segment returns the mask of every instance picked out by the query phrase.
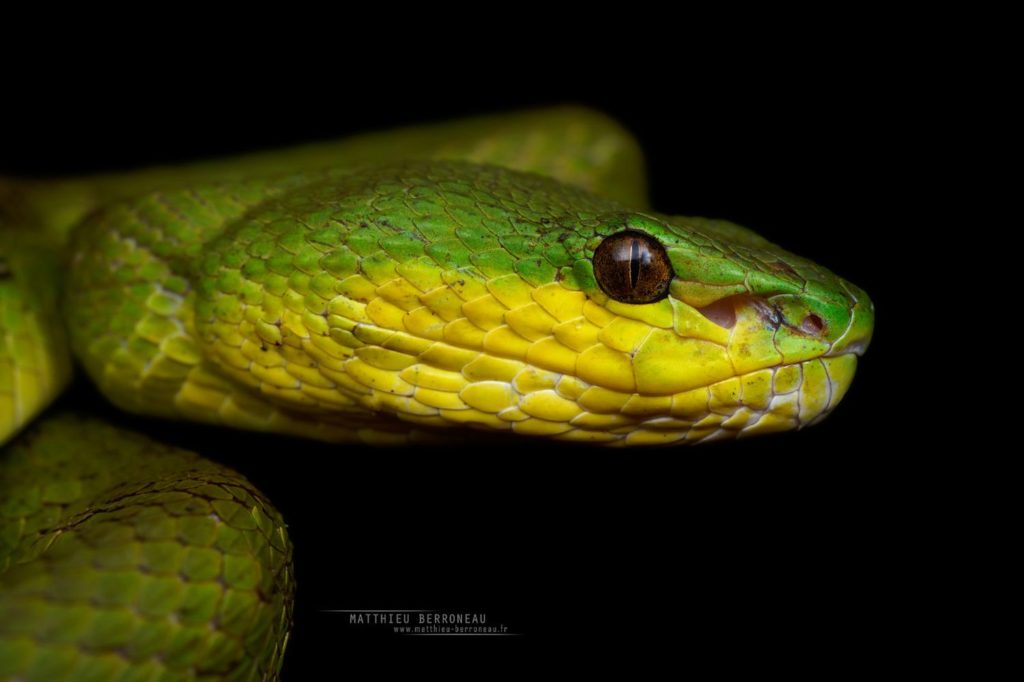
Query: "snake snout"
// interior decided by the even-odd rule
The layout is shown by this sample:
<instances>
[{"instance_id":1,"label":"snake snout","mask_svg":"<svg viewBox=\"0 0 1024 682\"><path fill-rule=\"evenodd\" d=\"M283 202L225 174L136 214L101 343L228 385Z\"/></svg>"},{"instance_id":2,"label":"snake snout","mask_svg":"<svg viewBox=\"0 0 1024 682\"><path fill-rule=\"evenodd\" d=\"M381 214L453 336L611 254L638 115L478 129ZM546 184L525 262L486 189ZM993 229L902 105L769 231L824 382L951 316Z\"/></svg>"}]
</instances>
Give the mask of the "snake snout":
<instances>
[{"instance_id":1,"label":"snake snout","mask_svg":"<svg viewBox=\"0 0 1024 682\"><path fill-rule=\"evenodd\" d=\"M874 319L874 304L864 295L853 306L849 325L844 332L833 344L827 355L834 356L846 354L863 355L869 346L873 335Z\"/></svg>"}]
</instances>

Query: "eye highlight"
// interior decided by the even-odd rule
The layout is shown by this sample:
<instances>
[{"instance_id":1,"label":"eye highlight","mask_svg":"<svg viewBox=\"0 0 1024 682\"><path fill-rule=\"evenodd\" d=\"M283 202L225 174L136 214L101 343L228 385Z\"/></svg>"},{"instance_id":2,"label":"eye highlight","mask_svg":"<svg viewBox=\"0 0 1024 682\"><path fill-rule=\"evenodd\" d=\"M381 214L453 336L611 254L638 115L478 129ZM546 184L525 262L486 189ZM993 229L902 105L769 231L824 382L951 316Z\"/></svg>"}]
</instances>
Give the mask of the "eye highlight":
<instances>
[{"instance_id":1,"label":"eye highlight","mask_svg":"<svg viewBox=\"0 0 1024 682\"><path fill-rule=\"evenodd\" d=\"M656 302L666 297L674 274L665 249L653 236L637 231L624 231L605 238L596 249L592 260L595 276L602 291L615 300L623 303L640 304Z\"/></svg>"}]
</instances>

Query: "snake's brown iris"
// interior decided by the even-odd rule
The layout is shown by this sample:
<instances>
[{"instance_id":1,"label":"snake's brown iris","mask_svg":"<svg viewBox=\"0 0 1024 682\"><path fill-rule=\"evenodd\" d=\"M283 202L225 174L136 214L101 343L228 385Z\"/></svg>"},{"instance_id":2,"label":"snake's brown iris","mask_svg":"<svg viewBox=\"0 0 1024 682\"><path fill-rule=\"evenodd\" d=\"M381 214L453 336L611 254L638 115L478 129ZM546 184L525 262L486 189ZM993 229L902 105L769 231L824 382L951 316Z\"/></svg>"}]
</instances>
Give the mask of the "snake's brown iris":
<instances>
[{"instance_id":1,"label":"snake's brown iris","mask_svg":"<svg viewBox=\"0 0 1024 682\"><path fill-rule=\"evenodd\" d=\"M619 302L634 304L642 304L655 302L667 296L673 275L672 267L664 248L656 239L649 235L638 231L625 231L606 237L595 250L592 262L598 284L607 295Z\"/></svg>"}]
</instances>

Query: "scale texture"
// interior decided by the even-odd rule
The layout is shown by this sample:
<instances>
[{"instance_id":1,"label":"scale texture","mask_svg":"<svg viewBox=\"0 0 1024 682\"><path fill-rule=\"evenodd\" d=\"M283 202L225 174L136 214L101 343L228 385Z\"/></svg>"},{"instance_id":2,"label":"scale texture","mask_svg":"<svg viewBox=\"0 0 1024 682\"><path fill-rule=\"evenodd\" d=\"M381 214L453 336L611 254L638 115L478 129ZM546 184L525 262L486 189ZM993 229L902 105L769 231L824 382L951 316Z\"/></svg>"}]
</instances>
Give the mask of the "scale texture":
<instances>
[{"instance_id":1,"label":"scale texture","mask_svg":"<svg viewBox=\"0 0 1024 682\"><path fill-rule=\"evenodd\" d=\"M50 418L25 433L0 455L0 680L55 682L62 680L276 680L291 622L292 595L291 546L280 515L242 475L192 454L92 420L65 415Z\"/></svg>"}]
</instances>

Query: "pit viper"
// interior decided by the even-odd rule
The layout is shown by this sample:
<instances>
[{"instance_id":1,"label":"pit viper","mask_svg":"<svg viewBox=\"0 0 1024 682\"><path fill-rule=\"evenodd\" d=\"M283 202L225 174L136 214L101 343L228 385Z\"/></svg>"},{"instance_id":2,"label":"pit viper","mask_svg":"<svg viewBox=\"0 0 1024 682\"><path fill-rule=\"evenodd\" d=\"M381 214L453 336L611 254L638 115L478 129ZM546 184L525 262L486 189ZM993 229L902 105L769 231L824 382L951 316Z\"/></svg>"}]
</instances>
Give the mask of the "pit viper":
<instances>
[{"instance_id":1,"label":"pit viper","mask_svg":"<svg viewBox=\"0 0 1024 682\"><path fill-rule=\"evenodd\" d=\"M291 549L281 516L241 475L217 464L78 414L57 414L28 425L67 386L75 363L113 405L132 413L340 442L398 445L504 434L614 446L688 444L799 428L820 421L841 401L872 335L874 307L864 290L730 221L663 215L647 207L644 161L636 141L612 120L588 110L562 108L430 125L184 166L50 181L0 180L0 445L0 593L0 680L276 679L291 622Z\"/></svg>"}]
</instances>

